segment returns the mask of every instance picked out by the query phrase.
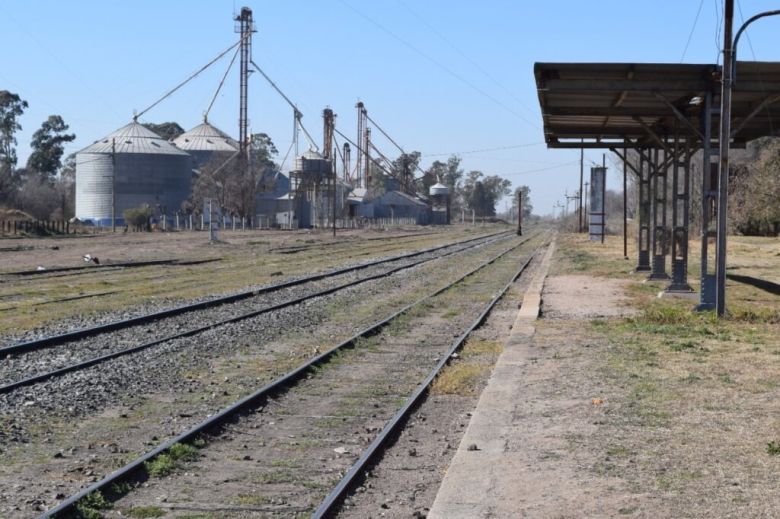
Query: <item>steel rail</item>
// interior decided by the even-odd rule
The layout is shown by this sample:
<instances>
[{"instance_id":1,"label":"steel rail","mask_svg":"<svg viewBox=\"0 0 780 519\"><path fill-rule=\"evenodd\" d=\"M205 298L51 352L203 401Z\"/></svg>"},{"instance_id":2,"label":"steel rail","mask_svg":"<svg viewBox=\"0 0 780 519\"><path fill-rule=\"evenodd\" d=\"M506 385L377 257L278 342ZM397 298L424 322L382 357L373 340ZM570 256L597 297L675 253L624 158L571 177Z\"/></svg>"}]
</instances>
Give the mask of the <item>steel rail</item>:
<instances>
[{"instance_id":1,"label":"steel rail","mask_svg":"<svg viewBox=\"0 0 780 519\"><path fill-rule=\"evenodd\" d=\"M464 333L455 340L447 352L394 416L386 424L377 437L373 440L339 482L321 503L312 515L313 519L325 518L337 508L355 483L378 455L388 448L390 441L408 417L417 407L428 393L430 387L436 377L449 362L452 357L463 345L474 330L483 324L492 310L513 284L527 268L535 256L535 252L526 260L499 293L488 303L479 316Z\"/></svg>"},{"instance_id":2,"label":"steel rail","mask_svg":"<svg viewBox=\"0 0 780 519\"><path fill-rule=\"evenodd\" d=\"M299 304L308 300L323 296L370 281L388 277L400 271L410 269L429 262L477 247L494 243L502 239L500 236L486 241L474 244L430 258L424 259L411 264L396 267L384 272L328 288L256 310L248 312L219 321L187 330L114 352L96 357L47 372L41 373L0 386L0 394L8 393L19 388L28 386L73 372L78 371L124 356L142 351L169 341L193 336L224 325L237 322Z\"/></svg>"},{"instance_id":3,"label":"steel rail","mask_svg":"<svg viewBox=\"0 0 780 519\"><path fill-rule=\"evenodd\" d=\"M250 408L254 408L271 396L282 392L306 377L315 367L326 362L338 352L355 346L359 339L375 335L392 321L409 310L427 300L437 296L469 277L492 264L529 241L534 237L529 237L479 265L445 286L407 305L328 350L308 360L296 368L241 399L187 430L171 438L100 480L76 493L54 507L40 515L39 519L62 517L75 511L80 500L97 491L109 488L114 484L127 480L143 468L144 464L170 449L173 445L189 441L230 421L238 414Z\"/></svg>"},{"instance_id":4,"label":"steel rail","mask_svg":"<svg viewBox=\"0 0 780 519\"><path fill-rule=\"evenodd\" d=\"M0 347L0 357L10 354L22 352L32 351L99 334L153 321L172 316L231 303L263 294L322 279L360 270L384 263L400 260L434 252L448 247L471 242L504 234L511 231L501 231L501 232L484 235L466 240L382 259L299 278L260 288L196 303L192 303L131 318L80 329L65 333L41 338Z\"/></svg>"},{"instance_id":5,"label":"steel rail","mask_svg":"<svg viewBox=\"0 0 780 519\"><path fill-rule=\"evenodd\" d=\"M221 258L207 258L209 259L191 260L168 259L131 262L106 263L94 265L84 266L55 267L42 270L31 270L15 271L0 273L0 276L38 276L50 273L57 273L68 272L72 274L78 274L97 271L105 269L126 268L131 268L166 265L167 266L188 266L221 261Z\"/></svg>"}]
</instances>

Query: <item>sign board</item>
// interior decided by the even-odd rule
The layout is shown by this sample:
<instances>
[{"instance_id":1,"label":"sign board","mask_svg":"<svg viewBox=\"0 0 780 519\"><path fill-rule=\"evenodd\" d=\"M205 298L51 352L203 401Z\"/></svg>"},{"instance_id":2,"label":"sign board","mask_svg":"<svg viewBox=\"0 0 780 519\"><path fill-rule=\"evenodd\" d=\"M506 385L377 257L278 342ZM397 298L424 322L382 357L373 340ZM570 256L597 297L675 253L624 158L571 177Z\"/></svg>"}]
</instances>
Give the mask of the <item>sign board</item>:
<instances>
[{"instance_id":1,"label":"sign board","mask_svg":"<svg viewBox=\"0 0 780 519\"><path fill-rule=\"evenodd\" d=\"M606 230L605 190L606 178L606 168L602 167L591 167L590 197L589 218L589 239L592 241L598 241L603 242Z\"/></svg>"}]
</instances>

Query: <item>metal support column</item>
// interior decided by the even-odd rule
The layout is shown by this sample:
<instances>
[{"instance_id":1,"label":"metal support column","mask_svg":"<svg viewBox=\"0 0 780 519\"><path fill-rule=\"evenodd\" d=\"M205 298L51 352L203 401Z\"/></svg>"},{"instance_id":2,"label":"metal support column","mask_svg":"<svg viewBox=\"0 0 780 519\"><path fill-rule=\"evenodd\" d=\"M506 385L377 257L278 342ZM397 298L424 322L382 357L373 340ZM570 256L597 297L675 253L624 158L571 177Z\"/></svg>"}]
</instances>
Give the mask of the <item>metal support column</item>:
<instances>
[{"instance_id":1,"label":"metal support column","mask_svg":"<svg viewBox=\"0 0 780 519\"><path fill-rule=\"evenodd\" d=\"M703 138L702 149L702 158L701 187L702 191L701 224L701 239L700 302L696 310L711 310L715 308L715 273L710 271L711 263L709 241L714 238L715 234L712 228L716 192L713 188L713 184L717 184L717 177L713 178L712 119L712 93L707 93L704 97L701 120Z\"/></svg>"},{"instance_id":2,"label":"metal support column","mask_svg":"<svg viewBox=\"0 0 780 519\"><path fill-rule=\"evenodd\" d=\"M666 206L666 198L667 176L665 167L660 165L658 147L652 151L652 159L651 166L653 170L653 180L651 189L652 213L653 224L652 231L652 269L648 280L665 280L669 278L665 268L667 249Z\"/></svg>"},{"instance_id":3,"label":"metal support column","mask_svg":"<svg viewBox=\"0 0 780 519\"><path fill-rule=\"evenodd\" d=\"M626 157L625 153L622 158L623 158L623 249L624 259L629 260L628 254L627 241L628 243L627 235L628 237L627 228L627 163Z\"/></svg>"},{"instance_id":4,"label":"metal support column","mask_svg":"<svg viewBox=\"0 0 780 519\"><path fill-rule=\"evenodd\" d=\"M690 164L691 154L690 139L686 137L683 150L681 150L679 132L675 136L674 147L673 176L672 182L673 188L671 258L672 281L666 289L667 293L689 293L693 291L687 281L688 255L688 237L690 177Z\"/></svg>"},{"instance_id":5,"label":"metal support column","mask_svg":"<svg viewBox=\"0 0 780 519\"><path fill-rule=\"evenodd\" d=\"M732 32L732 27L734 8L734 0L725 0L724 11L724 33L722 81L719 142L719 165L717 234L716 245L716 312L719 317L725 315L726 256L727 252L727 212L728 194L729 152L731 136L731 105L733 45Z\"/></svg>"},{"instance_id":6,"label":"metal support column","mask_svg":"<svg viewBox=\"0 0 780 519\"><path fill-rule=\"evenodd\" d=\"M651 270L650 265L650 169L644 153L640 150L639 157L639 176L638 180L639 188L638 227L638 263L635 272L646 272Z\"/></svg>"}]
</instances>

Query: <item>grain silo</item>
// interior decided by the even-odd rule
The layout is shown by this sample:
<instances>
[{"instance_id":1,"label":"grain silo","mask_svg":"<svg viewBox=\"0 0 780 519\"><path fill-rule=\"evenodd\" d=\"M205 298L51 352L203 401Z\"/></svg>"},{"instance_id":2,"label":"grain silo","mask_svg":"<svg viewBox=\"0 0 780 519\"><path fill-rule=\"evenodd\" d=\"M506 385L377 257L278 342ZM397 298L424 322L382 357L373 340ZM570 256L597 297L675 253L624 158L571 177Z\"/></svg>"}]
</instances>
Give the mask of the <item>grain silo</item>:
<instances>
[{"instance_id":1,"label":"grain silo","mask_svg":"<svg viewBox=\"0 0 780 519\"><path fill-rule=\"evenodd\" d=\"M172 141L177 148L186 152L192 157L192 169L198 169L212 162L214 167L218 167L236 153L239 149L239 144L227 134L205 121L203 123L182 134Z\"/></svg>"},{"instance_id":2,"label":"grain silo","mask_svg":"<svg viewBox=\"0 0 780 519\"><path fill-rule=\"evenodd\" d=\"M169 214L180 209L182 202L189 197L191 190L191 159L189 155L138 123L134 121L78 152L76 156L76 218L102 225L111 225L112 202L116 203L115 212L118 224L124 224L123 212L127 209L148 205L158 215L160 211Z\"/></svg>"}]
</instances>

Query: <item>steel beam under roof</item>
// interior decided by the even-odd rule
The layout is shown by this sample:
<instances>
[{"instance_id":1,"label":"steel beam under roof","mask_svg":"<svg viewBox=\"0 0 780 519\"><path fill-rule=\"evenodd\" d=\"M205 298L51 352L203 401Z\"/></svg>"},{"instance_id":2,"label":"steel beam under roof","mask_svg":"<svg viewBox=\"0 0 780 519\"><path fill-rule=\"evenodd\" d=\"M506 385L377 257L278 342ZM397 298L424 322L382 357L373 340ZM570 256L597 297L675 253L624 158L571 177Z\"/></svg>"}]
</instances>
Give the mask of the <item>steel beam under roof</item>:
<instances>
[{"instance_id":1,"label":"steel beam under roof","mask_svg":"<svg viewBox=\"0 0 780 519\"><path fill-rule=\"evenodd\" d=\"M709 64L552 63L535 63L534 71L544 126L545 140L549 148L591 148L658 147L658 141L651 136L669 136L674 133L675 121L682 121L682 137L698 141L702 138L696 129L699 125L703 97L710 92L717 106L720 93L720 67ZM775 124L774 115L780 115L780 62L738 62L736 80L732 100L732 117L735 130L731 147L739 147L759 137L780 135L780 117ZM634 144L624 145L625 139L631 140Z\"/></svg>"}]
</instances>

